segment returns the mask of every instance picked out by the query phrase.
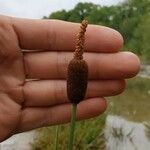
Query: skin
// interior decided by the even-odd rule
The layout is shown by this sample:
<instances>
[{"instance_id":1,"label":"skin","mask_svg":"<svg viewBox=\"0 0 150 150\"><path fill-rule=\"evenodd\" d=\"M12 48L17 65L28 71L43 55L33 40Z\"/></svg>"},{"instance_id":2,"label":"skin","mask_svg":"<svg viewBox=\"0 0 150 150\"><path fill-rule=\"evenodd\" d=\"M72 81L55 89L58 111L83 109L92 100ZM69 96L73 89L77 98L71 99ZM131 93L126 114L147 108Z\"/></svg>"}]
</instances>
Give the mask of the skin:
<instances>
[{"instance_id":1,"label":"skin","mask_svg":"<svg viewBox=\"0 0 150 150\"><path fill-rule=\"evenodd\" d=\"M72 59L75 46L75 39L79 29L79 24L55 20L36 20L22 19L3 16L0 16L0 141L2 141L14 134L45 126L70 122L70 109L71 105L67 99L66 86L66 71L68 63ZM89 25L86 34L86 44L84 58L87 62L89 67L89 79L87 92L85 100L78 105L77 115L79 120L97 116L103 113L106 109L107 103L104 97L120 94L125 89L125 79L133 77L138 73L140 64L138 57L132 53L128 52L119 52L123 45L123 38L117 31L103 26Z\"/></svg>"}]
</instances>

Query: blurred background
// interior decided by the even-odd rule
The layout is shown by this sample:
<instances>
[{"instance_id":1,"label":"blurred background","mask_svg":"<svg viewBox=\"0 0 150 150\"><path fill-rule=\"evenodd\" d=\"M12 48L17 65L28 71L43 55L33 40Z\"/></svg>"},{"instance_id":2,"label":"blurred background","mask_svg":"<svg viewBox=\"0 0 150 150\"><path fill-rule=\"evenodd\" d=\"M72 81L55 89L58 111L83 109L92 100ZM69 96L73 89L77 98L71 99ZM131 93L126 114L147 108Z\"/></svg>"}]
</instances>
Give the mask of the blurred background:
<instances>
[{"instance_id":1,"label":"blurred background","mask_svg":"<svg viewBox=\"0 0 150 150\"><path fill-rule=\"evenodd\" d=\"M118 96L108 98L108 103L109 103L107 111L101 116L86 121L82 121L78 123L77 131L76 132L77 136L74 149L77 150L150 150L150 0L65 0L61 1L57 0L5 0L0 0L0 14L26 18L43 19L57 19L74 22L81 22L87 16L89 23L108 26L117 30L123 35L125 43L122 51L126 50L131 51L138 55L141 61L141 70L137 77L127 81L127 87L124 93ZM14 150L53 150L54 148L55 127L45 128L39 129L30 133L27 133L15 136L16 137L1 144L1 150L12 149L14 146ZM67 149L68 125L61 125L59 131L59 149L62 150ZM23 143L18 139L22 139Z\"/></svg>"}]
</instances>

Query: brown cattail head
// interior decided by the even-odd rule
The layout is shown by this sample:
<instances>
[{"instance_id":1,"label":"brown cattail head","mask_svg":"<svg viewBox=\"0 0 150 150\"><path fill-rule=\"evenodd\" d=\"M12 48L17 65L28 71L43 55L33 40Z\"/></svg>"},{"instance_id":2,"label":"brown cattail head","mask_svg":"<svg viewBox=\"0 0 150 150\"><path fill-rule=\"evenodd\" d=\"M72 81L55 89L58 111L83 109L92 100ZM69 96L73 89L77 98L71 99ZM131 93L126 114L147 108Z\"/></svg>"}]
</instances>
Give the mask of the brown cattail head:
<instances>
[{"instance_id":1,"label":"brown cattail head","mask_svg":"<svg viewBox=\"0 0 150 150\"><path fill-rule=\"evenodd\" d=\"M88 75L88 67L86 61L83 60L84 44L85 38L85 34L86 28L88 23L87 20L83 20L81 24L80 30L78 35L77 36L76 48L74 53L74 57L70 62L68 66L67 83L67 92L68 98L72 103L76 103L76 104L83 100L85 96L87 87Z\"/></svg>"}]
</instances>

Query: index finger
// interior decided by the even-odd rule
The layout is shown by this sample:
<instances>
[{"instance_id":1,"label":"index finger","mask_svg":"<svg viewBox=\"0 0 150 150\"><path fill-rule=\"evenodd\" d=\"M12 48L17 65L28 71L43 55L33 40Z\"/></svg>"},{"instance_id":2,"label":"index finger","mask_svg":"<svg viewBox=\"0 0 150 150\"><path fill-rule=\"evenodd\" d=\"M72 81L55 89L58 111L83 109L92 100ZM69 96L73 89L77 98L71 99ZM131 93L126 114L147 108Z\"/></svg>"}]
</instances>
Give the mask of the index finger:
<instances>
[{"instance_id":1,"label":"index finger","mask_svg":"<svg viewBox=\"0 0 150 150\"><path fill-rule=\"evenodd\" d=\"M80 24L57 20L44 20L26 19L12 18L13 27L17 34L18 35L20 47L23 49L34 50L38 49L39 50L66 51L74 51L75 47L76 35L78 33ZM94 52L116 52L122 47L123 43L123 39L119 32L110 28L102 26L94 25L89 25L87 29L86 36L85 51Z\"/></svg>"}]
</instances>

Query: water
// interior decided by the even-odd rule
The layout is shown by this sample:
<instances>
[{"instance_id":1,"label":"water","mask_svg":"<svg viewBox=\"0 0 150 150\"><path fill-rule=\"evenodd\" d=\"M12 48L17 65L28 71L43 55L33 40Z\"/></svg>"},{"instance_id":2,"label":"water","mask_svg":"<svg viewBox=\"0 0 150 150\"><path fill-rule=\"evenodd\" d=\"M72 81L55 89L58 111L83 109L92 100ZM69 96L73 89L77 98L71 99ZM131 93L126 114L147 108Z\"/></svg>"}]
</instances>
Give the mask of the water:
<instances>
[{"instance_id":1,"label":"water","mask_svg":"<svg viewBox=\"0 0 150 150\"><path fill-rule=\"evenodd\" d=\"M146 127L141 123L136 123L129 121L126 120L121 117L115 116L108 116L106 121L105 136L107 140L106 143L107 150L150 150L150 142L146 135Z\"/></svg>"},{"instance_id":2,"label":"water","mask_svg":"<svg viewBox=\"0 0 150 150\"><path fill-rule=\"evenodd\" d=\"M139 76L143 77L144 78L150 78L150 65L141 65L141 70L139 74Z\"/></svg>"},{"instance_id":3,"label":"water","mask_svg":"<svg viewBox=\"0 0 150 150\"><path fill-rule=\"evenodd\" d=\"M22 133L15 135L7 140L1 143L0 144L0 150L31 150L31 143L33 142L35 135L35 131L32 131L28 132Z\"/></svg>"}]
</instances>

